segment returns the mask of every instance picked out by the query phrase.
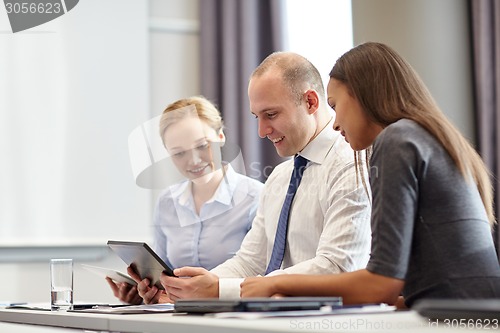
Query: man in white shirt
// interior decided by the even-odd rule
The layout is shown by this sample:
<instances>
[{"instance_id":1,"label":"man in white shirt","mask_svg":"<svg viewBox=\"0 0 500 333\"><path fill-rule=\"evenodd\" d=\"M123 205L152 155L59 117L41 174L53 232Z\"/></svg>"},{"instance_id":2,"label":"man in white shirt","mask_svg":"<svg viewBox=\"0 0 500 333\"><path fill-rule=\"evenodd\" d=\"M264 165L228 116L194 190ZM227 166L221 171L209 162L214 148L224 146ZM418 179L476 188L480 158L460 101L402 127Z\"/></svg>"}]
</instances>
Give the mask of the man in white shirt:
<instances>
[{"instance_id":1,"label":"man in white shirt","mask_svg":"<svg viewBox=\"0 0 500 333\"><path fill-rule=\"evenodd\" d=\"M251 111L257 119L259 136L272 141L279 155L283 157L298 155L305 157L308 161L290 210L285 251L280 270L270 273L330 274L356 270L365 267L369 258L370 238L370 209L369 190L362 186L354 160L354 153L339 133L333 130L333 117L327 105L322 80L318 71L308 60L297 54L280 52L268 56L252 74L248 89ZM210 271L197 267L182 267L173 271L181 278L162 276L162 283L170 300L206 297L239 298L239 286L245 277L264 275L272 254L278 222L294 165L292 159L279 164L266 181L252 227L235 256ZM148 286L149 282L147 278L138 284L138 291L146 304L166 300L157 288Z\"/></svg>"}]
</instances>

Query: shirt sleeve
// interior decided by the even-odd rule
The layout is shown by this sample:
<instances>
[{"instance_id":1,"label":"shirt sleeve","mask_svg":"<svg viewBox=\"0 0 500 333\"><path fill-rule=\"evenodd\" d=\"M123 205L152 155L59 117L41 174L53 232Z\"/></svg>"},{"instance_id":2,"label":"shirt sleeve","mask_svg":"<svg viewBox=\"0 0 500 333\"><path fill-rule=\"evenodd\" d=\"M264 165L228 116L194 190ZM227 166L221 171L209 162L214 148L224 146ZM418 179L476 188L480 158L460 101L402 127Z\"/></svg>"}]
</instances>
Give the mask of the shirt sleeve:
<instances>
[{"instance_id":1,"label":"shirt sleeve","mask_svg":"<svg viewBox=\"0 0 500 333\"><path fill-rule=\"evenodd\" d=\"M219 280L219 298L222 299L239 299L240 297L240 284L243 282L244 278L223 278Z\"/></svg>"},{"instance_id":2,"label":"shirt sleeve","mask_svg":"<svg viewBox=\"0 0 500 333\"><path fill-rule=\"evenodd\" d=\"M371 272L404 280L408 267L413 235L414 224L417 216L418 197L419 193L418 186L418 171L421 160L418 153L418 147L408 134L399 129L387 128L379 137L375 143L372 157L371 174L370 180L373 194L372 231L372 253L367 268Z\"/></svg>"},{"instance_id":3,"label":"shirt sleeve","mask_svg":"<svg viewBox=\"0 0 500 333\"><path fill-rule=\"evenodd\" d=\"M265 191L262 190L258 209L250 230L245 237L239 251L234 256L210 271L219 277L219 294L221 298L239 298L240 292L240 284L243 277L255 276L265 271L266 259L267 238L265 237L264 220L261 210L263 206L262 203L265 199ZM239 283L233 278L239 278Z\"/></svg>"}]
</instances>

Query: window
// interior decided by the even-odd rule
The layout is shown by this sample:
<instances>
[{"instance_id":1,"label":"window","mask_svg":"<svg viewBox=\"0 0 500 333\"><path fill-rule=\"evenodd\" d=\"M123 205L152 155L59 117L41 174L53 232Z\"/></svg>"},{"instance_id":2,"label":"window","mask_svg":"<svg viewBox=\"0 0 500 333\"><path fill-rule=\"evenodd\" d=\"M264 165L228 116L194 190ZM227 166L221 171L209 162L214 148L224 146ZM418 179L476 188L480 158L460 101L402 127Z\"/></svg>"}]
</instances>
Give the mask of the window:
<instances>
[{"instance_id":1,"label":"window","mask_svg":"<svg viewBox=\"0 0 500 333\"><path fill-rule=\"evenodd\" d=\"M287 45L285 49L301 54L310 60L318 69L323 78L325 85L325 89L329 79L328 75L336 60L344 53L353 47L352 15L351 4L351 0L285 0L286 11L285 20Z\"/></svg>"}]
</instances>

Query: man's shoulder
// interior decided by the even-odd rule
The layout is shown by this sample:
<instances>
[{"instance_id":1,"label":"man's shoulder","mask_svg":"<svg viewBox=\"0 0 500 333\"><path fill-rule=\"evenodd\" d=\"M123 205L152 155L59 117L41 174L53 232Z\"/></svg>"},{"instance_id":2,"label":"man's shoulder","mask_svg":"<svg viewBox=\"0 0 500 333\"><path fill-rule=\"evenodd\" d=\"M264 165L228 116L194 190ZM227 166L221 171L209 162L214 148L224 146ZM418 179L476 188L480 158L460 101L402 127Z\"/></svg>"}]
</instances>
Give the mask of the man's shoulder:
<instances>
[{"instance_id":1,"label":"man's shoulder","mask_svg":"<svg viewBox=\"0 0 500 333\"><path fill-rule=\"evenodd\" d=\"M293 158L291 158L289 159L284 161L275 166L270 174L268 178L268 180L276 177L285 172L290 173L291 171L289 170L293 169Z\"/></svg>"},{"instance_id":2,"label":"man's shoulder","mask_svg":"<svg viewBox=\"0 0 500 333\"><path fill-rule=\"evenodd\" d=\"M293 167L293 158L284 161L275 166L270 173L267 178L264 184L265 188L269 189L271 185L272 186L281 186L280 183L288 184ZM264 194L267 191L263 191Z\"/></svg>"},{"instance_id":3,"label":"man's shoulder","mask_svg":"<svg viewBox=\"0 0 500 333\"><path fill-rule=\"evenodd\" d=\"M336 140L327 154L324 161L323 166L325 168L332 168L343 167L354 163L354 156L355 152L345 140Z\"/></svg>"}]
</instances>

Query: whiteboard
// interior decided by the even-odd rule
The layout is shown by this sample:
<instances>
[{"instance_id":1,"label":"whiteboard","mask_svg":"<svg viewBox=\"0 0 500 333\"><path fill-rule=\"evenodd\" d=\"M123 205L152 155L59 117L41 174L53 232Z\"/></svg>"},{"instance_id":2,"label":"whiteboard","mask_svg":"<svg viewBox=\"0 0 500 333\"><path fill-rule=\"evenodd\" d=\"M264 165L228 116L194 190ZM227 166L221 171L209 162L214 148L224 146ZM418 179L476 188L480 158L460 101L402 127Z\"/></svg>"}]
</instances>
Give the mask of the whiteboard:
<instances>
[{"instance_id":1,"label":"whiteboard","mask_svg":"<svg viewBox=\"0 0 500 333\"><path fill-rule=\"evenodd\" d=\"M130 167L127 140L131 131L149 117L149 85L148 0L81 0L73 9L57 19L23 32L11 33L7 14L0 9L0 121L0 246L44 244L66 245L105 244L108 239L142 240L151 238L152 193L136 186Z\"/></svg>"}]
</instances>

